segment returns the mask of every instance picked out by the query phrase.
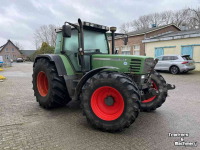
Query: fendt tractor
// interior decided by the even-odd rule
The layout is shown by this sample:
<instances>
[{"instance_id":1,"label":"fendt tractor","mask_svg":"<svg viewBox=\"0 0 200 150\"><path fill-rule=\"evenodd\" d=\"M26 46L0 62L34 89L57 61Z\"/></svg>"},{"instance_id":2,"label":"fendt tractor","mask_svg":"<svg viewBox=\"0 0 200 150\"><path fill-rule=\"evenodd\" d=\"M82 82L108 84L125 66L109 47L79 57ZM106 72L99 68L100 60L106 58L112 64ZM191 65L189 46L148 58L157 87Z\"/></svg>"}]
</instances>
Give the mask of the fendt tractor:
<instances>
[{"instance_id":1,"label":"fendt tractor","mask_svg":"<svg viewBox=\"0 0 200 150\"><path fill-rule=\"evenodd\" d=\"M128 41L128 36L125 34L115 33L117 27L110 27L88 22L83 22L78 18L78 23L74 24L69 22L65 22L62 28L57 29L57 39L54 54L48 54L38 55L35 59L33 67L33 87L37 102L46 109L49 109L61 106L77 104L80 104L83 114L94 127L103 131L114 132L120 131L130 126L138 116L140 111L151 111L161 106L165 101L168 94L168 90L175 88L175 85L167 84L164 78L154 70L154 68L158 60L145 56L123 55L116 54L114 50L114 39L116 35L122 36L125 46ZM107 36L111 36L112 40L112 55L110 52Z\"/></svg>"}]
</instances>

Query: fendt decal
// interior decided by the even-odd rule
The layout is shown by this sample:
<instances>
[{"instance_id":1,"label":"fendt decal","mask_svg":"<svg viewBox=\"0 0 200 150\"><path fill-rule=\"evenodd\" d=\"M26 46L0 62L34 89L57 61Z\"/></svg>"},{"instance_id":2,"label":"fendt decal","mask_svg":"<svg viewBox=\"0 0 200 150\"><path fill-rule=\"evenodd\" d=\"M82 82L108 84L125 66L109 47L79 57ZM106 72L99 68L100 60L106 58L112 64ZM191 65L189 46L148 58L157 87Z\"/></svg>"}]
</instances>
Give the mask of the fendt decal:
<instances>
[{"instance_id":1,"label":"fendt decal","mask_svg":"<svg viewBox=\"0 0 200 150\"><path fill-rule=\"evenodd\" d=\"M120 58L95 58L92 60L103 60L116 61L126 61L128 59Z\"/></svg>"}]
</instances>

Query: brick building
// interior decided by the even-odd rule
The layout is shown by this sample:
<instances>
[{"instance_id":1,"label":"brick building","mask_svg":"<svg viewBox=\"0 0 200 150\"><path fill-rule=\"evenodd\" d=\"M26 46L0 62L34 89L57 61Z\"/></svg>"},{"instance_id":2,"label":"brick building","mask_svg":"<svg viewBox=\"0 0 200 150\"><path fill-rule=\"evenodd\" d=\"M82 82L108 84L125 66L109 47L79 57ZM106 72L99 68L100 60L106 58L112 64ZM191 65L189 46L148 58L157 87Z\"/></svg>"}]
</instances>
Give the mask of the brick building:
<instances>
[{"instance_id":1,"label":"brick building","mask_svg":"<svg viewBox=\"0 0 200 150\"><path fill-rule=\"evenodd\" d=\"M141 41L147 38L153 37L157 35L165 34L176 31L180 31L180 28L173 24L169 24L167 25L166 25L158 27L154 27L147 29L130 32L128 34L128 41L127 45L124 45L123 36L116 36L115 39L115 50L118 50L119 52L119 54L130 55L146 55L145 48L145 44ZM109 42L110 50L111 52L112 46L112 42L111 37L108 38Z\"/></svg>"},{"instance_id":2,"label":"brick building","mask_svg":"<svg viewBox=\"0 0 200 150\"><path fill-rule=\"evenodd\" d=\"M8 40L7 43L1 46L0 47L0 56L4 57L3 58L3 61L6 62L8 62L11 58L14 61L16 61L17 58L23 58L25 60L27 59L27 55L28 56L35 52L35 50L18 50L20 49L16 46L15 45L11 40Z\"/></svg>"},{"instance_id":3,"label":"brick building","mask_svg":"<svg viewBox=\"0 0 200 150\"><path fill-rule=\"evenodd\" d=\"M195 61L196 69L194 69L200 71L200 29L190 29L192 30L187 30L179 31L167 34L154 37L150 38L146 38L146 39L142 41L145 44L146 54L148 56L156 58L162 55L190 55L190 57Z\"/></svg>"},{"instance_id":4,"label":"brick building","mask_svg":"<svg viewBox=\"0 0 200 150\"><path fill-rule=\"evenodd\" d=\"M10 60L11 58L14 62L17 58L21 57L20 58L24 57L22 55L22 53L19 49L19 48L15 46L11 40L8 40L7 43L1 46L0 47L0 56L3 56L3 61L6 62Z\"/></svg>"}]
</instances>

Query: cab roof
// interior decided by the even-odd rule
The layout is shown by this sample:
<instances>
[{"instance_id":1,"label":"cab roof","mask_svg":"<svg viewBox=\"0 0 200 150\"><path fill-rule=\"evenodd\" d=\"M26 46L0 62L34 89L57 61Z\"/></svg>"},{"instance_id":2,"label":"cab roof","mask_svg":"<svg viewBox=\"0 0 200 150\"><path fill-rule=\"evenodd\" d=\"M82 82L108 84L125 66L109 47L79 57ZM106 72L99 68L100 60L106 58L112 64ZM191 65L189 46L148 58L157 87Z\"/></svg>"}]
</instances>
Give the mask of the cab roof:
<instances>
[{"instance_id":1,"label":"cab roof","mask_svg":"<svg viewBox=\"0 0 200 150\"><path fill-rule=\"evenodd\" d=\"M85 29L92 30L96 31L105 32L109 31L109 27L102 25L94 23L83 21L82 24L83 24L83 28ZM59 32L63 31L62 30L62 27L55 29L56 33ZM73 25L72 27L71 25L71 29L74 29ZM76 23L74 24L78 25L80 24Z\"/></svg>"}]
</instances>

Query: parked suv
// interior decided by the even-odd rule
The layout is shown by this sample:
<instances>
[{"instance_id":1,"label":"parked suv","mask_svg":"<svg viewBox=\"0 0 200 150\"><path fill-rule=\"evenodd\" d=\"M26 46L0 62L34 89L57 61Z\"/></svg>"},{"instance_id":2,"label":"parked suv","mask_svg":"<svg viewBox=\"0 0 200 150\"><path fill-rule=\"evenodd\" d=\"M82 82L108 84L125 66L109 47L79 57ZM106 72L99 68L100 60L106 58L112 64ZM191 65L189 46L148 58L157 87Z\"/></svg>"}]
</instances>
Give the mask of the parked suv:
<instances>
[{"instance_id":1,"label":"parked suv","mask_svg":"<svg viewBox=\"0 0 200 150\"><path fill-rule=\"evenodd\" d=\"M169 71L173 74L176 74L184 72L187 73L187 72L195 69L195 64L194 60L189 56L191 55L164 55L157 57L159 60L156 66L155 65L155 70L164 70Z\"/></svg>"}]
</instances>

